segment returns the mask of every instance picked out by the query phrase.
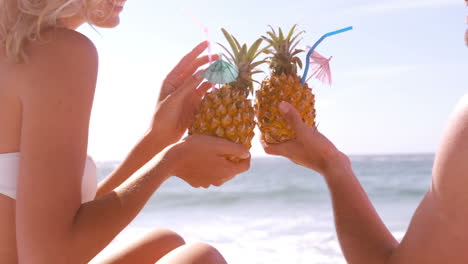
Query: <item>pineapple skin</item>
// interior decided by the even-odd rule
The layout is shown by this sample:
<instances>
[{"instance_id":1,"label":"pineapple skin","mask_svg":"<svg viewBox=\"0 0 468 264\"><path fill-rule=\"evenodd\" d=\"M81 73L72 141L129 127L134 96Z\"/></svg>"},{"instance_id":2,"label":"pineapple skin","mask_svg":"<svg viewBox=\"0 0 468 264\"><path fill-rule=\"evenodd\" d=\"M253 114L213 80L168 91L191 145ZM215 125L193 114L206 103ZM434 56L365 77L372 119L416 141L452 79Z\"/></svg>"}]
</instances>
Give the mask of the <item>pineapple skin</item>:
<instances>
[{"instance_id":1,"label":"pineapple skin","mask_svg":"<svg viewBox=\"0 0 468 264\"><path fill-rule=\"evenodd\" d=\"M255 119L255 115L251 100L247 99L246 93L234 88L228 84L205 94L196 111L193 123L189 128L189 135L200 134L220 137L242 145L249 149L251 148L251 141L254 135Z\"/></svg>"},{"instance_id":2,"label":"pineapple skin","mask_svg":"<svg viewBox=\"0 0 468 264\"><path fill-rule=\"evenodd\" d=\"M301 85L301 79L296 75L285 75L283 72L281 75L273 74L268 78L263 81L260 89L256 91L255 111L257 118L259 128L262 134L262 139L268 143L273 144L285 142L296 138L295 132L287 123L279 111L278 106L283 101L288 102L296 108L307 125L315 127L315 119L316 115L315 108L315 97L308 85Z\"/></svg>"}]
</instances>

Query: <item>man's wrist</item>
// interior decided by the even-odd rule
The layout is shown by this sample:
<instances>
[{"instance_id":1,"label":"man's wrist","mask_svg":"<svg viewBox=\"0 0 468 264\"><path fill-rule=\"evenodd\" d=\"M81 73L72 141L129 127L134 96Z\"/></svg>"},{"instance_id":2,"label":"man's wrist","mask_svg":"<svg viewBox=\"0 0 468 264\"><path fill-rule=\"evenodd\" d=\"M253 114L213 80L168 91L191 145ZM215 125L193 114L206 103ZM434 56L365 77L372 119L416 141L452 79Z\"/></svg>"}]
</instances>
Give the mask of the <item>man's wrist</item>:
<instances>
[{"instance_id":1,"label":"man's wrist","mask_svg":"<svg viewBox=\"0 0 468 264\"><path fill-rule=\"evenodd\" d=\"M332 178L336 176L338 174L348 173L351 167L351 163L348 157L343 153L337 150L336 152L332 153L329 154L326 159L322 174L325 178Z\"/></svg>"}]
</instances>

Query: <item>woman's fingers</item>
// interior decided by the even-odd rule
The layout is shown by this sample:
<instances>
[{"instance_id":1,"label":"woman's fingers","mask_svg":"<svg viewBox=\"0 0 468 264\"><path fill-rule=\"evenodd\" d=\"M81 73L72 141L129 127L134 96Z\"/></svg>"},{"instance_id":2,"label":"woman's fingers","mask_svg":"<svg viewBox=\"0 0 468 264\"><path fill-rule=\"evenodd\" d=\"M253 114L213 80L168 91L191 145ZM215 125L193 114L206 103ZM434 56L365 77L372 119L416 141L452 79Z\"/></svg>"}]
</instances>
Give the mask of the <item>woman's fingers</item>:
<instances>
[{"instance_id":1,"label":"woman's fingers","mask_svg":"<svg viewBox=\"0 0 468 264\"><path fill-rule=\"evenodd\" d=\"M237 162L233 162L225 159L224 157L223 160L219 161L223 166L224 170L223 173L224 177L220 179L215 180L212 184L218 187L231 180L236 176L246 171L250 168L250 164L251 160L250 158L244 159Z\"/></svg>"},{"instance_id":2,"label":"woman's fingers","mask_svg":"<svg viewBox=\"0 0 468 264\"><path fill-rule=\"evenodd\" d=\"M185 80L180 89L177 90L183 93L185 93L189 92L194 91L199 87L202 82L203 82L204 78L201 74L202 71L200 70L189 78Z\"/></svg>"},{"instance_id":3,"label":"woman's fingers","mask_svg":"<svg viewBox=\"0 0 468 264\"><path fill-rule=\"evenodd\" d=\"M217 186L215 187L219 187L221 186L225 183L229 181L235 177L236 175L237 174L232 174L227 177L214 181L212 185Z\"/></svg>"},{"instance_id":4,"label":"woman's fingers","mask_svg":"<svg viewBox=\"0 0 468 264\"><path fill-rule=\"evenodd\" d=\"M196 71L202 66L208 63L209 63L209 57L210 56L206 55L199 58L197 58L191 62L191 65L188 65L184 72L181 75L181 79L185 79L194 74L195 70ZM213 55L212 58L212 60L216 60L220 57L217 55Z\"/></svg>"},{"instance_id":5,"label":"woman's fingers","mask_svg":"<svg viewBox=\"0 0 468 264\"><path fill-rule=\"evenodd\" d=\"M184 74L188 68L192 65L194 60L196 60L199 55L207 48L208 42L205 41L196 46L192 51L185 56L167 76L163 82L163 86L158 99L159 102L163 100L170 94L179 88L180 85L183 85L189 75L184 77ZM197 62L200 63L200 61Z\"/></svg>"},{"instance_id":6,"label":"woman's fingers","mask_svg":"<svg viewBox=\"0 0 468 264\"><path fill-rule=\"evenodd\" d=\"M185 166L179 166L176 175L188 182L193 186L199 186L207 188L211 185L220 186L231 179L238 174L244 172L250 168L250 154L248 149L243 146L224 139L206 135L193 135L185 138L178 146L182 147L186 156L181 164ZM225 156L232 156L240 158L239 162L228 161Z\"/></svg>"},{"instance_id":7,"label":"woman's fingers","mask_svg":"<svg viewBox=\"0 0 468 264\"><path fill-rule=\"evenodd\" d=\"M219 187L223 185L225 183L231 180L236 176L246 171L250 168L250 163L251 159L249 158L241 160L237 162L228 161L224 157L220 157L219 163L222 164L222 169L220 173L212 176L216 178L212 180L208 183L202 184L202 187L207 188L210 186L208 185L213 185ZM220 179L219 177L220 175L224 176Z\"/></svg>"},{"instance_id":8,"label":"woman's fingers","mask_svg":"<svg viewBox=\"0 0 468 264\"><path fill-rule=\"evenodd\" d=\"M184 86L186 82L193 79L194 73L200 67L208 63L209 61L209 56L197 57L208 47L208 42L205 41L196 46L193 50L186 55L184 57L168 75L164 81L163 86L158 99L159 102L163 100L170 94L177 90L182 86ZM220 57L217 55L213 55L212 58L214 61ZM201 83L199 82L197 86L196 87Z\"/></svg>"},{"instance_id":9,"label":"woman's fingers","mask_svg":"<svg viewBox=\"0 0 468 264\"><path fill-rule=\"evenodd\" d=\"M170 75L168 76L167 81L168 82L177 89L180 85L184 86L187 81L194 76L197 76L203 72L203 70L199 71L198 72L194 74L195 70L196 71L202 66L208 63L209 61L208 56L202 56L204 57L197 58L184 73L178 76L174 76ZM219 57L217 56L217 54L215 58Z\"/></svg>"},{"instance_id":10,"label":"woman's fingers","mask_svg":"<svg viewBox=\"0 0 468 264\"><path fill-rule=\"evenodd\" d=\"M234 143L228 140L219 138L214 145L215 151L217 151L219 156L233 156L243 160L244 159L248 159L250 158L250 154L248 149L242 145L240 144Z\"/></svg>"},{"instance_id":11,"label":"woman's fingers","mask_svg":"<svg viewBox=\"0 0 468 264\"><path fill-rule=\"evenodd\" d=\"M183 57L182 59L170 73L169 75L172 76L179 76L185 72L186 70L199 55L208 47L208 43L209 42L205 41L196 46L193 50Z\"/></svg>"},{"instance_id":12,"label":"woman's fingers","mask_svg":"<svg viewBox=\"0 0 468 264\"><path fill-rule=\"evenodd\" d=\"M243 159L236 163L234 163L233 172L234 170L235 175L242 173L250 169L251 160L250 156L249 158ZM232 165L232 162L231 163Z\"/></svg>"},{"instance_id":13,"label":"woman's fingers","mask_svg":"<svg viewBox=\"0 0 468 264\"><path fill-rule=\"evenodd\" d=\"M203 135L192 135L185 138L184 141L190 142L194 142L194 146L209 146L208 148L204 148L207 150L207 155L216 155L216 156L224 159L225 156L234 156L240 159L246 159L250 158L249 150L240 144L234 143L226 139L220 138L215 136Z\"/></svg>"},{"instance_id":14,"label":"woman's fingers","mask_svg":"<svg viewBox=\"0 0 468 264\"><path fill-rule=\"evenodd\" d=\"M198 98L196 99L199 99L204 96L207 91L214 86L212 85L214 84L207 82L203 82L196 90L196 94Z\"/></svg>"}]
</instances>

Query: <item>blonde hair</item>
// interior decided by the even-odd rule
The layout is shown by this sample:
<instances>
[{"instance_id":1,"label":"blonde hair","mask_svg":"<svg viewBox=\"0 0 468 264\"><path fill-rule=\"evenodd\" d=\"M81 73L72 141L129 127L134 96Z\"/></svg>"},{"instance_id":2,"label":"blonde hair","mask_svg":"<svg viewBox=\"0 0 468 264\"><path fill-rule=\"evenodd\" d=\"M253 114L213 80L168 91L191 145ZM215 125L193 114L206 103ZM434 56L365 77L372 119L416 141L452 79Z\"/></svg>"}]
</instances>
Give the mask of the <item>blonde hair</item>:
<instances>
[{"instance_id":1,"label":"blonde hair","mask_svg":"<svg viewBox=\"0 0 468 264\"><path fill-rule=\"evenodd\" d=\"M5 51L7 58L18 62L26 59L26 55L24 49L25 44L30 41L40 40L41 31L47 28L53 28L58 26L58 20L71 17L82 14L86 21L91 24L90 18L91 16L89 11L91 6L94 7L103 0L0 0L0 45Z\"/></svg>"}]
</instances>

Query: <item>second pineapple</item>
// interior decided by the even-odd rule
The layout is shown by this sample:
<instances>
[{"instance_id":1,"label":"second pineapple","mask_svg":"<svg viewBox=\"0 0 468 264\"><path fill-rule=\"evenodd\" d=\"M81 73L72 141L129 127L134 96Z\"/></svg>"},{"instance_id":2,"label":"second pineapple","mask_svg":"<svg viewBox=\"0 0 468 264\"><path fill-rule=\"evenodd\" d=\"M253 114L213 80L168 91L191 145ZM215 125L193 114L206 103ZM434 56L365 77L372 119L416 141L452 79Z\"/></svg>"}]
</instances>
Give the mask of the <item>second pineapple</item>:
<instances>
[{"instance_id":1,"label":"second pineapple","mask_svg":"<svg viewBox=\"0 0 468 264\"><path fill-rule=\"evenodd\" d=\"M271 48L265 51L270 62L271 76L265 79L262 83L261 87L256 93L256 98L255 109L258 123L263 139L268 143L281 143L295 138L295 132L289 126L279 112L278 105L283 101L290 103L296 108L307 125L311 126L315 126L315 117L314 96L311 89L305 84L301 86L301 79L297 73L298 67L302 69L302 62L297 55L304 51L296 48L299 42L298 37L304 32L295 33L296 26L293 26L286 37L280 27L278 33L273 28L263 39L269 43Z\"/></svg>"}]
</instances>

